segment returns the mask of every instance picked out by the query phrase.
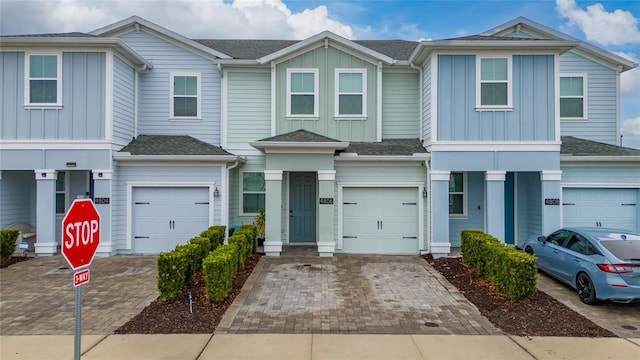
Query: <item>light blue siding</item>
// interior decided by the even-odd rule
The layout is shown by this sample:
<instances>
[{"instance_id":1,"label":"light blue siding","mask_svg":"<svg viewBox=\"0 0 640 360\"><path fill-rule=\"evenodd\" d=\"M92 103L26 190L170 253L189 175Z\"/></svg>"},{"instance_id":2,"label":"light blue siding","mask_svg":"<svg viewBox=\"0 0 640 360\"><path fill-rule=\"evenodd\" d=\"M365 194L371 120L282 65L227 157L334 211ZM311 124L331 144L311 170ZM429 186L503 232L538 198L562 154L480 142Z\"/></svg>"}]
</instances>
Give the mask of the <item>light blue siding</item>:
<instances>
[{"instance_id":1,"label":"light blue siding","mask_svg":"<svg viewBox=\"0 0 640 360\"><path fill-rule=\"evenodd\" d=\"M35 175L33 171L3 171L0 181L0 230L5 227L14 223L28 223L36 227L36 190Z\"/></svg>"},{"instance_id":2,"label":"light blue siding","mask_svg":"<svg viewBox=\"0 0 640 360\"><path fill-rule=\"evenodd\" d=\"M542 227L542 214L541 210L542 202L540 175L538 172L524 172L515 174L517 178L516 185L516 222L517 226L515 244L521 246L529 237L542 235L541 231Z\"/></svg>"},{"instance_id":3,"label":"light blue siding","mask_svg":"<svg viewBox=\"0 0 640 360\"><path fill-rule=\"evenodd\" d=\"M2 139L19 140L96 140L105 139L105 53L95 52L62 52L62 109L24 109L25 63L23 52L2 52L0 67L2 71L2 93L0 97L1 135Z\"/></svg>"},{"instance_id":4,"label":"light blue siding","mask_svg":"<svg viewBox=\"0 0 640 360\"><path fill-rule=\"evenodd\" d=\"M422 90L423 92L422 96L423 100L422 107L422 119L423 123L422 130L422 137L425 145L431 144L432 124L433 121L432 116L432 98L431 100L432 89L437 88L437 86L433 87L432 80L431 65L432 59L429 57L423 68Z\"/></svg>"},{"instance_id":5,"label":"light blue siding","mask_svg":"<svg viewBox=\"0 0 640 360\"><path fill-rule=\"evenodd\" d=\"M552 170L558 170L559 166L559 152L546 152L524 151L520 152L514 151L465 151L453 152L440 151L432 153L432 170L472 171L500 170L511 171L529 171Z\"/></svg>"},{"instance_id":6,"label":"light blue siding","mask_svg":"<svg viewBox=\"0 0 640 360\"><path fill-rule=\"evenodd\" d=\"M468 229L474 229L484 231L484 216L486 206L484 202L485 185L483 172L469 172L467 175L467 216L463 218L450 217L449 222L449 240L452 247L459 247L461 239L461 231Z\"/></svg>"},{"instance_id":7,"label":"light blue siding","mask_svg":"<svg viewBox=\"0 0 640 360\"><path fill-rule=\"evenodd\" d=\"M586 73L588 86L587 97L587 113L588 119L584 121L561 121L561 134L575 136L580 138L612 144L617 144L616 101L616 71L606 67L572 52L567 52L560 57L560 73Z\"/></svg>"},{"instance_id":8,"label":"light blue siding","mask_svg":"<svg viewBox=\"0 0 640 360\"><path fill-rule=\"evenodd\" d=\"M60 149L44 150L3 150L0 150L0 163L3 170L22 170L45 169L67 169L67 163L72 162L76 163L75 169L79 170L100 169L107 169L111 167L111 150L64 150Z\"/></svg>"},{"instance_id":9,"label":"light blue siding","mask_svg":"<svg viewBox=\"0 0 640 360\"><path fill-rule=\"evenodd\" d=\"M640 167L636 166L606 166L590 167L582 166L578 167L570 166L562 166L562 183L565 184L569 183L602 184L607 184L611 186L615 186L615 184L623 184L640 183Z\"/></svg>"},{"instance_id":10,"label":"light blue siding","mask_svg":"<svg viewBox=\"0 0 640 360\"><path fill-rule=\"evenodd\" d=\"M127 144L135 135L134 127L135 105L135 70L118 57L114 55L114 73L113 96L113 140L118 143Z\"/></svg>"},{"instance_id":11,"label":"light blue siding","mask_svg":"<svg viewBox=\"0 0 640 360\"><path fill-rule=\"evenodd\" d=\"M145 32L129 32L120 38L142 56L153 64L153 69L148 73L140 74L139 79L139 134L172 135L191 135L203 141L214 144L220 144L220 122L221 106L220 73L216 66L209 60ZM170 120L170 73L180 71L201 72L201 104L202 120Z\"/></svg>"},{"instance_id":12,"label":"light blue siding","mask_svg":"<svg viewBox=\"0 0 640 360\"><path fill-rule=\"evenodd\" d=\"M554 63L554 57L550 55L513 55L512 60L513 111L476 111L476 57L472 55L438 55L438 140L443 141L553 141L555 136Z\"/></svg>"},{"instance_id":13,"label":"light blue siding","mask_svg":"<svg viewBox=\"0 0 640 360\"><path fill-rule=\"evenodd\" d=\"M419 85L417 73L402 73L384 72L382 82L382 139L403 138L419 138Z\"/></svg>"},{"instance_id":14,"label":"light blue siding","mask_svg":"<svg viewBox=\"0 0 640 360\"><path fill-rule=\"evenodd\" d=\"M271 81L269 72L258 72L254 73L242 72L227 72L227 147L232 148L252 148L248 143L271 136Z\"/></svg>"},{"instance_id":15,"label":"light blue siding","mask_svg":"<svg viewBox=\"0 0 640 360\"><path fill-rule=\"evenodd\" d=\"M113 247L118 252L124 253L123 249L126 247L126 232L127 182L150 183L161 181L168 187L175 186L182 183L197 183L216 184L220 191L225 191L221 189L223 171L221 170L221 166L181 166L177 168L173 166L118 166L114 172L112 200L112 235ZM222 197L214 197L214 224L221 224L221 201Z\"/></svg>"}]
</instances>

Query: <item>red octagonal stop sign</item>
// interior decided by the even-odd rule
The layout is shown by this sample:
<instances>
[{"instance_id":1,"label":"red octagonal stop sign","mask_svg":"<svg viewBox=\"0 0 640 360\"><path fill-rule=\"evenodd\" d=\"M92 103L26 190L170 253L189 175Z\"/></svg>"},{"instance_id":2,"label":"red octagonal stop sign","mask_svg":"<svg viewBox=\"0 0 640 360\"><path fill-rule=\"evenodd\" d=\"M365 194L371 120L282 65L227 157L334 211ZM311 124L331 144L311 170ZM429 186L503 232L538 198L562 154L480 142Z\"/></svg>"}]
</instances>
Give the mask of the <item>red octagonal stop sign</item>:
<instances>
[{"instance_id":1,"label":"red octagonal stop sign","mask_svg":"<svg viewBox=\"0 0 640 360\"><path fill-rule=\"evenodd\" d=\"M73 203L63 219L62 226L62 240L61 251L63 255L74 270L89 265L92 261L100 241L100 216L95 207L92 199L77 199Z\"/></svg>"}]
</instances>

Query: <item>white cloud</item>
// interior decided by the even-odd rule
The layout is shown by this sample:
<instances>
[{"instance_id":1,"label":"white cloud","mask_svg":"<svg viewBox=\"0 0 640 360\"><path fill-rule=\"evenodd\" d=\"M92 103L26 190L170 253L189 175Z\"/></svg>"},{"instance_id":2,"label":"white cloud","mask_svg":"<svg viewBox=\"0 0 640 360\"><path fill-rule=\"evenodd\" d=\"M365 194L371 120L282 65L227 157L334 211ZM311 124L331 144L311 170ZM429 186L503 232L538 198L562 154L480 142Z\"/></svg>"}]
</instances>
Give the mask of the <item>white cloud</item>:
<instances>
[{"instance_id":1,"label":"white cloud","mask_svg":"<svg viewBox=\"0 0 640 360\"><path fill-rule=\"evenodd\" d=\"M623 135L623 146L627 147L631 147L640 149L640 116L635 118L627 119L622 122L621 130Z\"/></svg>"},{"instance_id":2,"label":"white cloud","mask_svg":"<svg viewBox=\"0 0 640 360\"><path fill-rule=\"evenodd\" d=\"M220 0L197 1L181 0L143 1L112 0L106 1L88 1L74 0L40 1L30 0L24 1L2 0L0 4L0 34L27 34L76 31L87 32L131 16L136 15L176 32L191 38L244 38L267 39L303 39L327 29L346 38L353 38L353 32L350 26L343 24L332 18L325 5L295 13L280 0L235 0L231 3Z\"/></svg>"},{"instance_id":3,"label":"white cloud","mask_svg":"<svg viewBox=\"0 0 640 360\"><path fill-rule=\"evenodd\" d=\"M640 42L640 31L638 28L638 21L631 12L617 9L612 12L607 12L603 5L598 3L586 7L586 11L581 8L577 5L575 0L556 0L556 8L561 16L568 19L571 25L576 25L583 31L586 36L587 40L596 42L605 45L617 45Z\"/></svg>"},{"instance_id":4,"label":"white cloud","mask_svg":"<svg viewBox=\"0 0 640 360\"><path fill-rule=\"evenodd\" d=\"M621 86L620 90L622 95L637 95L640 99L640 69L637 67L621 74ZM628 59L636 63L640 63L640 60L632 54L628 53L620 52L613 52L620 56Z\"/></svg>"}]
</instances>

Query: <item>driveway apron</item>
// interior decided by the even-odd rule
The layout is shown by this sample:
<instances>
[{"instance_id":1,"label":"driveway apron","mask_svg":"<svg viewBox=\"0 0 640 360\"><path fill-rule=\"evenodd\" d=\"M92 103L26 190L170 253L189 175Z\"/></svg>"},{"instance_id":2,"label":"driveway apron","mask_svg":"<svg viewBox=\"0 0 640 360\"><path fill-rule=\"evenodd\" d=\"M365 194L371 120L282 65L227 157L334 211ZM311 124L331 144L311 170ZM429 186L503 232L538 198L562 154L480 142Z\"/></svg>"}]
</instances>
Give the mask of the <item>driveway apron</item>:
<instances>
[{"instance_id":1,"label":"driveway apron","mask_svg":"<svg viewBox=\"0 0 640 360\"><path fill-rule=\"evenodd\" d=\"M249 333L342 333L371 334L428 334L489 335L502 334L442 276L418 256L367 256L337 255L331 258L299 257L261 258L251 276L217 328L216 333L244 334Z\"/></svg>"},{"instance_id":2,"label":"driveway apron","mask_svg":"<svg viewBox=\"0 0 640 360\"><path fill-rule=\"evenodd\" d=\"M75 330L75 292L73 284L73 273L63 256L39 257L0 269L0 323L1 335L72 335ZM159 296L156 286L156 271L157 256L115 256L108 258L95 258L90 266L90 281L83 286L82 335L102 335L111 334Z\"/></svg>"}]
</instances>

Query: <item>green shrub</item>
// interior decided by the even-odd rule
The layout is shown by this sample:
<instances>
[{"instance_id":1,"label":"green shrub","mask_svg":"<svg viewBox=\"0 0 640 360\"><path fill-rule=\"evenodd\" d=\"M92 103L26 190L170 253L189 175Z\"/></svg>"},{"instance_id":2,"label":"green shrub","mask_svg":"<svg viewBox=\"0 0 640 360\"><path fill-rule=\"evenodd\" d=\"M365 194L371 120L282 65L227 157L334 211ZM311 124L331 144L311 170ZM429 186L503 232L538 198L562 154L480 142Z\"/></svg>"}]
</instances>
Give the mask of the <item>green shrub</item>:
<instances>
[{"instance_id":1,"label":"green shrub","mask_svg":"<svg viewBox=\"0 0 640 360\"><path fill-rule=\"evenodd\" d=\"M206 237L210 239L210 243L211 247L210 251L214 251L216 248L224 243L226 228L225 226L211 226L200 234L201 237Z\"/></svg>"},{"instance_id":2,"label":"green shrub","mask_svg":"<svg viewBox=\"0 0 640 360\"><path fill-rule=\"evenodd\" d=\"M198 256L197 262L199 263L198 269L200 269L202 262L211 250L210 238L206 237L195 237L189 240L189 244L193 244L198 246L198 252L197 256Z\"/></svg>"},{"instance_id":3,"label":"green shrub","mask_svg":"<svg viewBox=\"0 0 640 360\"><path fill-rule=\"evenodd\" d=\"M228 240L229 244L235 244L238 248L238 268L244 268L246 259L248 258L248 252L250 255L251 248L249 243L247 239L246 233L242 232L238 229Z\"/></svg>"},{"instance_id":4,"label":"green shrub","mask_svg":"<svg viewBox=\"0 0 640 360\"><path fill-rule=\"evenodd\" d=\"M225 299L232 288L233 280L238 268L238 247L234 244L220 246L206 257L203 262L203 268L207 298L211 301L221 301Z\"/></svg>"},{"instance_id":5,"label":"green shrub","mask_svg":"<svg viewBox=\"0 0 640 360\"><path fill-rule=\"evenodd\" d=\"M520 300L525 299L534 294L537 288L536 281L537 266L535 257L521 252L512 247L505 245L492 236L476 230L464 230L461 235L461 251L463 262L471 266L488 280L494 284L498 290L513 299Z\"/></svg>"},{"instance_id":6,"label":"green shrub","mask_svg":"<svg viewBox=\"0 0 640 360\"><path fill-rule=\"evenodd\" d=\"M185 284L185 275L188 271L189 263L186 252L179 251L175 251L161 253L158 258L158 266L157 285L161 296L170 301L176 300L182 295L182 289Z\"/></svg>"},{"instance_id":7,"label":"green shrub","mask_svg":"<svg viewBox=\"0 0 640 360\"><path fill-rule=\"evenodd\" d=\"M248 235L248 240L250 244L251 251L249 255L257 252L257 245L258 231L256 226L252 224L248 225L242 225L239 230L243 232Z\"/></svg>"},{"instance_id":8,"label":"green shrub","mask_svg":"<svg viewBox=\"0 0 640 360\"><path fill-rule=\"evenodd\" d=\"M17 230L3 229L5 230L0 230L0 257L3 258L10 257L16 250L16 241L19 235L19 231Z\"/></svg>"},{"instance_id":9,"label":"green shrub","mask_svg":"<svg viewBox=\"0 0 640 360\"><path fill-rule=\"evenodd\" d=\"M182 245L177 245L174 250L174 252L183 253L186 264L184 275L184 283L188 284L193 282L195 273L200 270L202 265L202 261L200 247L196 244L186 244Z\"/></svg>"}]
</instances>

